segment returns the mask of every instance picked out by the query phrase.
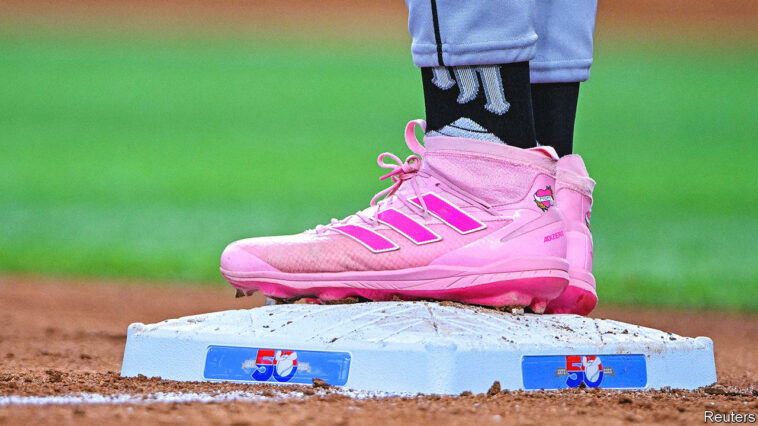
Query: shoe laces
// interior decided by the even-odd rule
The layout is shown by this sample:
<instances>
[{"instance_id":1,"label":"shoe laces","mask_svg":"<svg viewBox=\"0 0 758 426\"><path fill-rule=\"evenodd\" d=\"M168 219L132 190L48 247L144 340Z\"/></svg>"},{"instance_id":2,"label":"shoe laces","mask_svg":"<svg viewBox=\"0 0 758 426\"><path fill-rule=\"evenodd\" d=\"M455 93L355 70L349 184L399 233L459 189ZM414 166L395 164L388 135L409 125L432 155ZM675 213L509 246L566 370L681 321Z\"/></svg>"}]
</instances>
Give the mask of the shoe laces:
<instances>
[{"instance_id":1,"label":"shoe laces","mask_svg":"<svg viewBox=\"0 0 758 426\"><path fill-rule=\"evenodd\" d=\"M418 126L426 132L426 122L422 119L410 121L407 125L405 131L405 138L408 148L416 154L408 156L403 163L397 155L387 152L380 154L377 158L377 164L382 168L392 171L380 177L380 180L391 179L392 184L387 188L379 192L371 199L370 206L374 208L374 213L370 216L360 211L341 220L333 218L328 225L316 225L315 233L324 233L332 227L345 224L353 218L356 217L366 224L373 226L378 225L378 217L383 208L391 207L396 200L411 210L420 212L424 219L428 219L430 214L421 192L417 181L413 178L418 176L422 165L422 159L425 149L415 136L415 127ZM435 174L435 179L440 181L437 186L444 184L446 190L494 215L492 207L487 203L467 193L445 179ZM403 197L392 197L406 181L410 184L421 206L411 203ZM422 172L426 176L430 178L431 174ZM385 162L385 158L389 158L392 162Z\"/></svg>"}]
</instances>

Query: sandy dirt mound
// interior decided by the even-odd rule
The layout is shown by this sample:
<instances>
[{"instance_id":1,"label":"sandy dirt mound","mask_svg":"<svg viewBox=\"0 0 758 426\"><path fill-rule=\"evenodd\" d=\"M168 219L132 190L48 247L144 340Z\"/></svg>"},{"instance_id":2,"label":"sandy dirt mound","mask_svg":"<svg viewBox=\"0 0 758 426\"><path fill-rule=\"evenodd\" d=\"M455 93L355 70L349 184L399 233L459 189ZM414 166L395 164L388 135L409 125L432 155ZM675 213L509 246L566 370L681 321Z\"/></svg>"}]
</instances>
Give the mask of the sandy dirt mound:
<instances>
[{"instance_id":1,"label":"sandy dirt mound","mask_svg":"<svg viewBox=\"0 0 758 426\"><path fill-rule=\"evenodd\" d=\"M302 392L302 396L285 398L278 397L280 388L254 385L167 382L149 378L126 379L119 376L127 326L132 322L156 322L163 319L218 310L250 308L262 304L260 296L235 299L231 289L103 283L82 283L7 277L0 280L0 396L36 396L67 395L83 392L107 395L121 394L142 395L157 392L202 392L255 391L266 397L262 401L210 403L146 403L113 405L59 405L37 406L0 405L0 424L43 422L120 423L139 421L147 422L263 424L288 423L355 424L374 423L380 414L382 422L424 424L516 421L529 423L702 422L704 411L747 413L758 411L758 358L755 354L754 344L758 331L758 315L731 313L640 310L605 307L597 311L596 316L641 324L688 336L705 335L712 337L715 343L719 385L692 392L616 392L580 389L545 393L503 392L493 388L489 394L442 397L429 396L409 398L353 399L328 389L303 386L287 388Z\"/></svg>"}]
</instances>

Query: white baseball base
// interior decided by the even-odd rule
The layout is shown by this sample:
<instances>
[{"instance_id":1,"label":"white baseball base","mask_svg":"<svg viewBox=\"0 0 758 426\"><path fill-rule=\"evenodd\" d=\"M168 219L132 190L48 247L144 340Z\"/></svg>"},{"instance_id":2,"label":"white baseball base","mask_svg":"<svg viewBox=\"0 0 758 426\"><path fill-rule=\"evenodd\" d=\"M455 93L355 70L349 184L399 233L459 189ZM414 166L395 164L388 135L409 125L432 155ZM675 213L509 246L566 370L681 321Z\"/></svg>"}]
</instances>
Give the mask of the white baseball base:
<instances>
[{"instance_id":1,"label":"white baseball base","mask_svg":"<svg viewBox=\"0 0 758 426\"><path fill-rule=\"evenodd\" d=\"M486 392L496 380L503 389L556 389L582 386L619 389L696 388L714 383L716 378L712 341L707 337L688 338L652 329L610 320L594 319L571 315L516 315L480 308L430 302L380 302L345 305L280 305L191 316L149 325L134 323L129 328L122 369L122 376L142 375L180 381L223 381L282 384L310 384L315 377L331 385L360 390L399 393L456 394L465 391Z\"/></svg>"}]
</instances>

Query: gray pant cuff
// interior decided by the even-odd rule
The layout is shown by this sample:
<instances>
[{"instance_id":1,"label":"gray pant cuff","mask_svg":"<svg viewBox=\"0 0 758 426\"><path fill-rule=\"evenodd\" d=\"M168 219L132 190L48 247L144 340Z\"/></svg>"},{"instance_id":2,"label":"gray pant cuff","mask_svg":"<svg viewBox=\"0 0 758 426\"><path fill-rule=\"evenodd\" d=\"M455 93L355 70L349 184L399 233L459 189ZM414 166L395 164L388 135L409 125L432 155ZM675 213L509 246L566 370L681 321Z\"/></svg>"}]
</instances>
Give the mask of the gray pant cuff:
<instances>
[{"instance_id":1,"label":"gray pant cuff","mask_svg":"<svg viewBox=\"0 0 758 426\"><path fill-rule=\"evenodd\" d=\"M522 62L532 60L536 52L537 34L518 40L487 42L468 44L442 44L442 58L445 66L483 65L487 65ZM439 65L437 46L433 44L418 44L414 43L411 48L414 64L418 67L435 67Z\"/></svg>"},{"instance_id":2,"label":"gray pant cuff","mask_svg":"<svg viewBox=\"0 0 758 426\"><path fill-rule=\"evenodd\" d=\"M581 59L579 60L555 61L534 61L530 62L530 77L532 83L564 83L581 82L585 81L589 78L592 59Z\"/></svg>"}]
</instances>

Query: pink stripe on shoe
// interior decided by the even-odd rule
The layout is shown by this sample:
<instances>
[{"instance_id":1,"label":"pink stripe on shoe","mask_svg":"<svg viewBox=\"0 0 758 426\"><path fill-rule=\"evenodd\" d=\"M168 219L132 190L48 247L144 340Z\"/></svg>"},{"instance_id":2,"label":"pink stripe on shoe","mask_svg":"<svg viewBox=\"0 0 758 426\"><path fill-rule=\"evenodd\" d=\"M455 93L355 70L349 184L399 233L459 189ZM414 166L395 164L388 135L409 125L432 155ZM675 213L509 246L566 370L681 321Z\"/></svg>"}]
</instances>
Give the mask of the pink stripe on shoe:
<instances>
[{"instance_id":1,"label":"pink stripe on shoe","mask_svg":"<svg viewBox=\"0 0 758 426\"><path fill-rule=\"evenodd\" d=\"M396 231L409 239L416 244L420 245L441 240L443 238L430 229L398 210L391 208L382 211L378 216L379 221L389 226Z\"/></svg>"},{"instance_id":2,"label":"pink stripe on shoe","mask_svg":"<svg viewBox=\"0 0 758 426\"><path fill-rule=\"evenodd\" d=\"M366 247L374 253L378 253L396 250L400 248L396 244L382 235L371 230L357 225L345 225L333 227L332 229L358 242Z\"/></svg>"},{"instance_id":3,"label":"pink stripe on shoe","mask_svg":"<svg viewBox=\"0 0 758 426\"><path fill-rule=\"evenodd\" d=\"M459 208L435 193L428 193L422 195L423 200L430 213L462 234L473 232L486 228L486 225L471 216ZM407 199L418 207L423 207L418 197Z\"/></svg>"}]
</instances>

